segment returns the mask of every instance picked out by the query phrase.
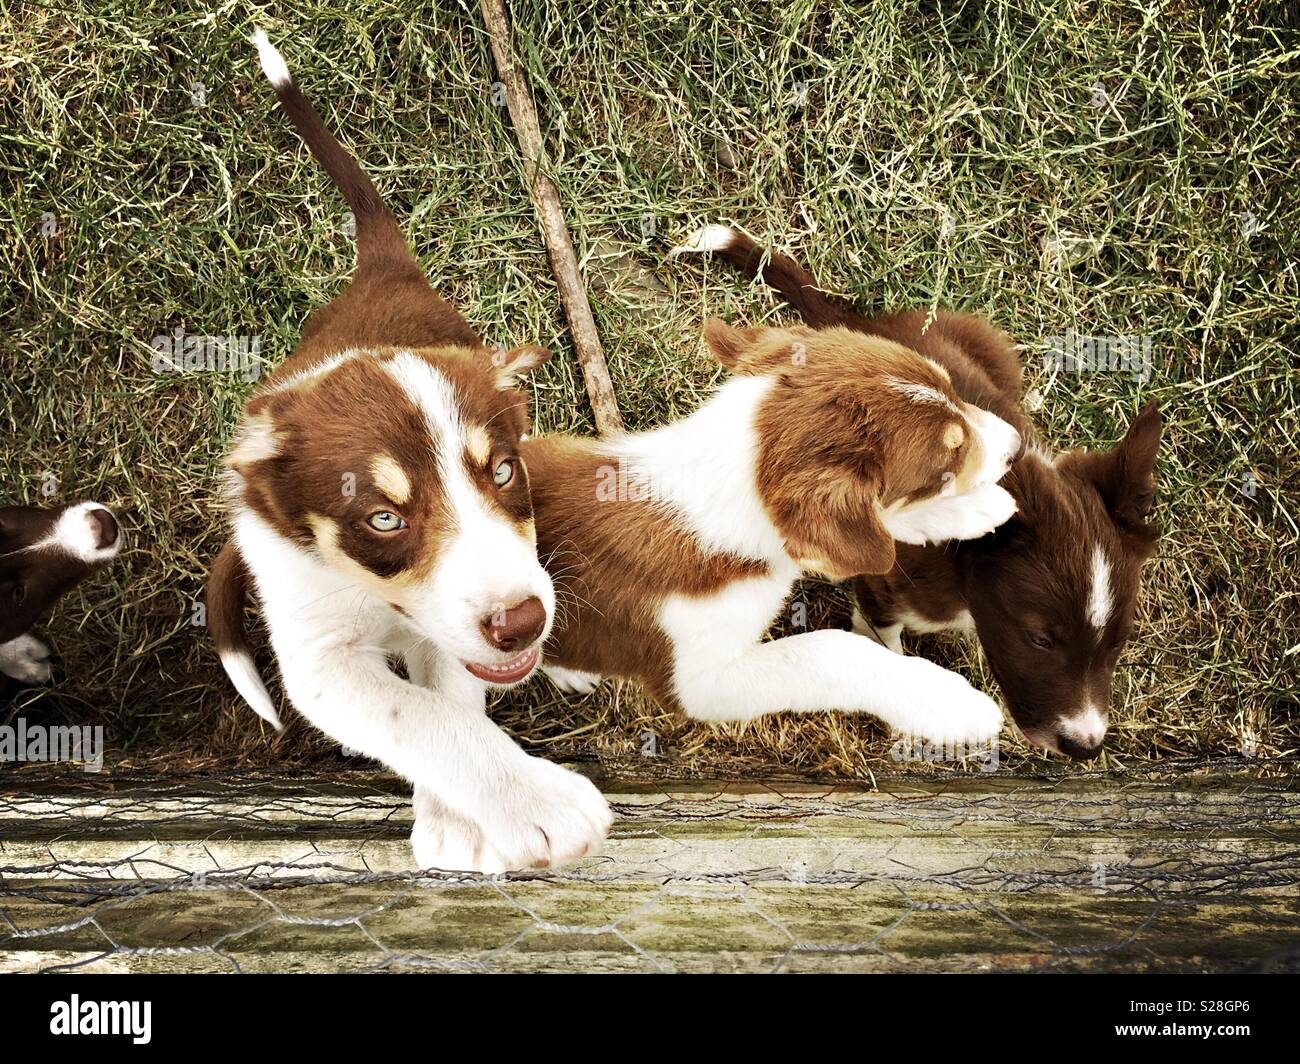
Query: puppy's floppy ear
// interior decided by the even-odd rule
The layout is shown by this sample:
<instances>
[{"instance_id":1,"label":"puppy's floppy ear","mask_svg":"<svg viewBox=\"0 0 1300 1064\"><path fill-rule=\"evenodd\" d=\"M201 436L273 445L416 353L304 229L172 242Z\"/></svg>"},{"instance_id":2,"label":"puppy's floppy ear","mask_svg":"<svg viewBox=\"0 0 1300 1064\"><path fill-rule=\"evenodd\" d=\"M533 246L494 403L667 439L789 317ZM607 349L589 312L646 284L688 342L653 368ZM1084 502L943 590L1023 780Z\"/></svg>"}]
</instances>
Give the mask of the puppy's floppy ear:
<instances>
[{"instance_id":1,"label":"puppy's floppy ear","mask_svg":"<svg viewBox=\"0 0 1300 1064\"><path fill-rule=\"evenodd\" d=\"M514 387L520 378L544 364L552 358L552 353L546 348L536 345L525 345L505 350L498 347L492 354L491 359L496 375L497 386L503 389Z\"/></svg>"},{"instance_id":2,"label":"puppy's floppy ear","mask_svg":"<svg viewBox=\"0 0 1300 1064\"><path fill-rule=\"evenodd\" d=\"M1162 429L1162 420L1155 401L1147 404L1130 425L1123 439L1111 451L1103 453L1072 453L1061 459L1060 466L1093 483L1111 515L1120 527L1127 530L1142 531L1151 508L1155 489L1154 464Z\"/></svg>"},{"instance_id":3,"label":"puppy's floppy ear","mask_svg":"<svg viewBox=\"0 0 1300 1064\"><path fill-rule=\"evenodd\" d=\"M895 542L883 523L879 506L881 488L878 476L847 476L841 471L822 470L816 477L801 480L777 505L777 525L786 539L786 550L806 567L840 580L859 575L883 574L895 565Z\"/></svg>"},{"instance_id":4,"label":"puppy's floppy ear","mask_svg":"<svg viewBox=\"0 0 1300 1064\"><path fill-rule=\"evenodd\" d=\"M772 329L738 329L717 317L710 317L705 324L705 341L719 361L734 373L755 373L755 367L745 355L765 333L771 333Z\"/></svg>"},{"instance_id":5,"label":"puppy's floppy ear","mask_svg":"<svg viewBox=\"0 0 1300 1064\"><path fill-rule=\"evenodd\" d=\"M257 463L278 457L283 441L278 431L272 406L268 403L261 409L247 414L237 427L234 439L224 462L226 466L240 477L246 479L252 466Z\"/></svg>"}]
</instances>

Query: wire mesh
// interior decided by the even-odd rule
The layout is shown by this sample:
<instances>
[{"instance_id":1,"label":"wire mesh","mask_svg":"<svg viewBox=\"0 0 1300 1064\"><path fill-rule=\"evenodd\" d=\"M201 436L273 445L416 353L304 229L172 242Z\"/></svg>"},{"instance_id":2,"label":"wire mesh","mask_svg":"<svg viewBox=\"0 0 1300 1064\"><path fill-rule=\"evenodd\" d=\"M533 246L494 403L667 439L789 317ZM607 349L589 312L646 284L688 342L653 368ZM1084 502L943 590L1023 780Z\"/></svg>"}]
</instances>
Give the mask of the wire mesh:
<instances>
[{"instance_id":1,"label":"wire mesh","mask_svg":"<svg viewBox=\"0 0 1300 1064\"><path fill-rule=\"evenodd\" d=\"M400 782L379 774L350 773L331 778L265 773L176 778L121 772L102 777L24 774L0 788L0 970L262 971L267 970L645 971L956 970L1300 970L1300 803L1292 761L1164 764L1159 771L1114 775L898 777L871 790L836 784L670 781L607 784L617 821L603 853L567 867L491 877L411 868L409 798Z\"/></svg>"}]
</instances>

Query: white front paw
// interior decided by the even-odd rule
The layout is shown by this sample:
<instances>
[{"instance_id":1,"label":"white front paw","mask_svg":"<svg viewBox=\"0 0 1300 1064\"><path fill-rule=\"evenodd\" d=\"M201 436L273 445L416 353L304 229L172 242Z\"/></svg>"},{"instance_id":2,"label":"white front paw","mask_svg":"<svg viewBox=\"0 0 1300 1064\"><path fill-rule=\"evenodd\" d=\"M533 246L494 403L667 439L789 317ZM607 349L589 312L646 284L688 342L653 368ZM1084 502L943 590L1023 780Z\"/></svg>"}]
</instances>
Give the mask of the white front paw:
<instances>
[{"instance_id":1,"label":"white front paw","mask_svg":"<svg viewBox=\"0 0 1300 1064\"><path fill-rule=\"evenodd\" d=\"M916 694L916 700L908 719L897 730L943 744L973 744L986 743L1000 735L1003 719L1002 711L998 704L968 683L962 676L919 658L907 658L908 663L915 663L919 681L910 689Z\"/></svg>"},{"instance_id":2,"label":"white front paw","mask_svg":"<svg viewBox=\"0 0 1300 1064\"><path fill-rule=\"evenodd\" d=\"M578 774L538 758L529 757L519 775L505 782L500 801L484 809L479 819L486 839L501 857L507 868L545 867L577 859L596 851L608 832L613 818L607 802L591 782Z\"/></svg>"},{"instance_id":3,"label":"white front paw","mask_svg":"<svg viewBox=\"0 0 1300 1064\"><path fill-rule=\"evenodd\" d=\"M981 537L993 531L1012 517L1017 512L1017 505L1011 494L997 484L988 484L966 495L954 498L953 502L958 505L958 512L947 537L953 539L972 539Z\"/></svg>"},{"instance_id":4,"label":"white front paw","mask_svg":"<svg viewBox=\"0 0 1300 1064\"><path fill-rule=\"evenodd\" d=\"M411 836L411 843L417 868L459 872L475 872L485 874L498 874L507 871L506 862L498 852L489 844L478 826L458 815L443 810L437 817L418 817Z\"/></svg>"},{"instance_id":5,"label":"white front paw","mask_svg":"<svg viewBox=\"0 0 1300 1064\"><path fill-rule=\"evenodd\" d=\"M32 635L24 635L0 645L0 672L27 684L43 684L50 680L52 673L50 659L51 649Z\"/></svg>"},{"instance_id":6,"label":"white front paw","mask_svg":"<svg viewBox=\"0 0 1300 1064\"><path fill-rule=\"evenodd\" d=\"M602 676L598 674L556 666L548 665L543 667L543 671L550 680L563 692L567 694L585 695L595 690L602 680Z\"/></svg>"},{"instance_id":7,"label":"white front paw","mask_svg":"<svg viewBox=\"0 0 1300 1064\"><path fill-rule=\"evenodd\" d=\"M1015 500L1006 490L995 484L988 484L963 495L941 497L919 503L885 521L886 526L893 538L901 542L917 545L938 543L951 540L974 539L989 533L1009 519L1017 510Z\"/></svg>"}]
</instances>

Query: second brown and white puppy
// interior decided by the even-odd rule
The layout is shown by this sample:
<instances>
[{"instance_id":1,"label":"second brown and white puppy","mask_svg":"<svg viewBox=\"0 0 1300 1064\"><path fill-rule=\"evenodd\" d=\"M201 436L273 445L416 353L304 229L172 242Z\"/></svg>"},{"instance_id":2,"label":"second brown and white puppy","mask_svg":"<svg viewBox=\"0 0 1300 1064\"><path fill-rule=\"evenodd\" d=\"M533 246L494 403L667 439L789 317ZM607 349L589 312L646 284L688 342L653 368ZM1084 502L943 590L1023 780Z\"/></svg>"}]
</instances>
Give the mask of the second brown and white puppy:
<instances>
[{"instance_id":1,"label":"second brown and white puppy","mask_svg":"<svg viewBox=\"0 0 1300 1064\"><path fill-rule=\"evenodd\" d=\"M245 700L278 728L278 716L253 664L242 627L250 575L288 695L309 722L339 742L385 764L414 783L413 851L420 867L494 872L578 858L600 844L612 820L605 800L586 778L523 752L485 713L485 690L519 684L535 670L554 614L553 584L537 559L528 475L518 449L527 427L525 399L513 388L516 377L548 357L538 347L495 353L482 344L461 316L432 290L370 180L331 134L292 80L281 56L260 32L255 37L263 67L286 113L355 212L359 267L347 290L309 319L297 350L249 398L228 458L234 538L214 563L208 590L209 620L223 665Z\"/></svg>"},{"instance_id":2,"label":"second brown and white puppy","mask_svg":"<svg viewBox=\"0 0 1300 1064\"><path fill-rule=\"evenodd\" d=\"M1001 709L961 677L918 658L901 657L848 631L814 631L763 641L800 575L809 571L838 579L893 568L896 539L915 543L982 536L1012 516L1015 504L997 483L1020 448L1019 436L1007 423L958 399L945 369L898 344L836 328L736 329L715 320L706 324L705 340L734 376L694 415L654 431L605 441L552 436L528 440L521 449L532 475L540 555L547 558L564 608L547 644L548 674L565 689L587 690L606 675L639 680L661 702L703 721L745 721L778 711L815 712L838 710L873 714L897 731L951 743L988 741L1000 731Z\"/></svg>"}]
</instances>

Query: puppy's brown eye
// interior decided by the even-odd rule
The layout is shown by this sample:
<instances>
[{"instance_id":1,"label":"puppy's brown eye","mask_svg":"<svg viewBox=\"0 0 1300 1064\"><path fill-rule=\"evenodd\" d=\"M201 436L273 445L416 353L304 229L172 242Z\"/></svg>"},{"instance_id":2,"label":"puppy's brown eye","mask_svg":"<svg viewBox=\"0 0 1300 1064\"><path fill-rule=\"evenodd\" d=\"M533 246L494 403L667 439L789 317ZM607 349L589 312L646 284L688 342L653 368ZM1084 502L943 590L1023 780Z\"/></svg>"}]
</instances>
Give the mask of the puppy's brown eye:
<instances>
[{"instance_id":1,"label":"puppy's brown eye","mask_svg":"<svg viewBox=\"0 0 1300 1064\"><path fill-rule=\"evenodd\" d=\"M1053 643L1050 637L1043 633L1028 633L1029 642L1035 647L1042 650L1048 650L1052 648Z\"/></svg>"},{"instance_id":2,"label":"puppy's brown eye","mask_svg":"<svg viewBox=\"0 0 1300 1064\"><path fill-rule=\"evenodd\" d=\"M501 489L506 486L513 480L515 473L515 462L511 459L504 459L495 466L493 477L494 485Z\"/></svg>"},{"instance_id":3,"label":"puppy's brown eye","mask_svg":"<svg viewBox=\"0 0 1300 1064\"><path fill-rule=\"evenodd\" d=\"M379 511L370 515L367 522L370 527L380 532L394 532L408 527L404 519L391 511Z\"/></svg>"}]
</instances>

